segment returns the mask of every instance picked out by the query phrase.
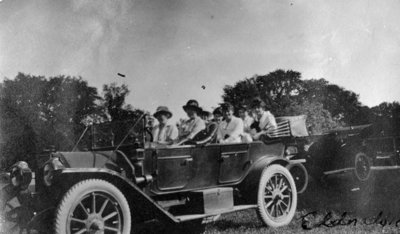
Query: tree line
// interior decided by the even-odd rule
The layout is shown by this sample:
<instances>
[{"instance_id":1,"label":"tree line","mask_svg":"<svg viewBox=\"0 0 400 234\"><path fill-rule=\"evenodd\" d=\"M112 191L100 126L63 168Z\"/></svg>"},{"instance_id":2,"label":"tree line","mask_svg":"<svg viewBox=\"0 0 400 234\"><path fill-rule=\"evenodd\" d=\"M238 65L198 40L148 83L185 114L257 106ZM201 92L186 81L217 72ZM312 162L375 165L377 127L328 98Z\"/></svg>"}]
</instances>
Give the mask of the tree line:
<instances>
[{"instance_id":1,"label":"tree line","mask_svg":"<svg viewBox=\"0 0 400 234\"><path fill-rule=\"evenodd\" d=\"M223 90L222 100L232 103L236 108L240 106L248 106L253 98L260 98L271 106L271 110L276 116L307 115L307 122L310 132L314 134L320 134L334 128L374 123L376 132L387 135L392 135L399 131L399 123L400 103L396 102L389 103L385 102L371 108L362 104L359 99L359 95L351 91L337 85L331 83L324 79L302 79L299 72L288 70L287 71L279 69L266 75L256 75L252 77L241 80L232 85L226 85Z\"/></svg>"},{"instance_id":2,"label":"tree line","mask_svg":"<svg viewBox=\"0 0 400 234\"><path fill-rule=\"evenodd\" d=\"M61 76L46 78L42 76L36 76L20 73L13 79L5 79L0 85L0 161L3 168L11 165L18 160L30 161L30 165L35 165L35 155L50 147L60 150L71 150L87 124L95 122L122 120L138 115L142 112L125 103L125 98L130 92L126 85L118 85L114 83L103 86L102 96L98 93L97 88L89 86L87 82L80 77Z\"/></svg>"},{"instance_id":3,"label":"tree line","mask_svg":"<svg viewBox=\"0 0 400 234\"><path fill-rule=\"evenodd\" d=\"M135 109L132 105L125 103L125 99L129 92L127 85L105 84L101 94L80 77L60 76L50 77L36 76L20 73L13 79L4 79L0 86L0 167L4 168L19 160L24 160L34 165L35 155L52 145L56 150L71 150L85 126L94 122L126 120L141 114L144 110ZM351 91L322 79L302 79L300 73L292 70L277 70L265 75L258 75L241 80L231 85L227 85L223 88L222 101L231 103L236 107L249 105L252 99L260 98L270 105L275 116L296 115L305 114L310 131L314 134L319 134L328 130L344 126L375 123L381 132L392 134L399 129L396 121L399 117L400 104L396 102L384 102L377 106L370 108L360 103L358 95Z\"/></svg>"}]
</instances>

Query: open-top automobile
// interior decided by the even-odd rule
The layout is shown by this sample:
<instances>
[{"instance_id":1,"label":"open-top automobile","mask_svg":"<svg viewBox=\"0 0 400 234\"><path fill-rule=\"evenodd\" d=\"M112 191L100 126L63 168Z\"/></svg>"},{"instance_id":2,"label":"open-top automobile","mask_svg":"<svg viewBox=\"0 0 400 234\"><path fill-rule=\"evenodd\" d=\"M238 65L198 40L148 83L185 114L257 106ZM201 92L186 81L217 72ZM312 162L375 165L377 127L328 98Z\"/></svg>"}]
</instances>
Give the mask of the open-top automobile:
<instances>
[{"instance_id":1,"label":"open-top automobile","mask_svg":"<svg viewBox=\"0 0 400 234\"><path fill-rule=\"evenodd\" d=\"M2 206L8 211L3 213L6 220L16 223L20 229L35 229L42 232L59 233L130 233L143 224L156 220L178 231L189 227L191 231L201 230L205 221L214 219L221 214L249 209L256 209L259 216L266 226L279 227L290 223L296 211L298 190L304 190L307 185L307 173L302 165L304 159L293 160L293 156L298 153L293 139L306 136L305 118L299 117L280 118L277 130L261 140L249 143L215 144L216 124L210 123L206 129L184 145L161 146L151 143L151 134L146 127L146 114L132 121L95 124L87 127L72 151L68 152L52 152L37 158L40 163L45 156L46 160L34 173L26 162L19 162L12 166L9 173L9 184L1 189ZM12 201L17 198L20 205L13 208ZM293 168L295 175L290 174Z\"/></svg>"}]
</instances>

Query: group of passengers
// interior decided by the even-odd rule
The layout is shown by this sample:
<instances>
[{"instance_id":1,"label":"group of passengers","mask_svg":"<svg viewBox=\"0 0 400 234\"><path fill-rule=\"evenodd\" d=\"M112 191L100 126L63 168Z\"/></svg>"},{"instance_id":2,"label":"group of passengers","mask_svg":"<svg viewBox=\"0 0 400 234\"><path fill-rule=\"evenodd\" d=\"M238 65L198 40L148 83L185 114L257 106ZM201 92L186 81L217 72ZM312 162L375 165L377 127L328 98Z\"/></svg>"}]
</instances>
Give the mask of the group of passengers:
<instances>
[{"instance_id":1,"label":"group of passengers","mask_svg":"<svg viewBox=\"0 0 400 234\"><path fill-rule=\"evenodd\" d=\"M277 127L275 118L271 113L268 106L261 99L254 99L251 104L251 110L241 106L238 110L239 118L234 115L234 108L232 104L228 103L223 103L211 113L202 109L196 100L190 100L182 107L189 119L184 121L178 126L170 121L172 114L168 107L164 106L159 106L153 116L158 120L158 124L154 126L152 132L153 138L153 142L162 145L180 145L186 142L194 139L197 134L206 129L211 124L217 125L216 139L218 143L232 143L249 142L260 139L260 136L264 135L273 130ZM249 115L249 112L254 113L254 118Z\"/></svg>"}]
</instances>

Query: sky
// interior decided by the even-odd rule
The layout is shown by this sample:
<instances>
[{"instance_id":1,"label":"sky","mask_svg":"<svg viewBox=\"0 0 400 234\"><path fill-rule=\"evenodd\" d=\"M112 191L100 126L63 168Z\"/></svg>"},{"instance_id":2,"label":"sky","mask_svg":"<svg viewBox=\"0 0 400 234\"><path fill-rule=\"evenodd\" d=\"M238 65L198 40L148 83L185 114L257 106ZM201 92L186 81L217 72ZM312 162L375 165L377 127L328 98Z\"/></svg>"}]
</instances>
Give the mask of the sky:
<instances>
[{"instance_id":1,"label":"sky","mask_svg":"<svg viewBox=\"0 0 400 234\"><path fill-rule=\"evenodd\" d=\"M385 101L400 101L400 9L400 1L356 1L339 0L333 1L311 0L235 0L119 0L1 0L0 5L0 83L4 78L12 79L20 72L35 75L53 76L60 75L80 76L101 92L103 84L114 82L128 85L131 92L126 101L135 107L154 112L158 105L168 106L176 118L185 116L182 107L188 99L196 99L206 109L210 110L221 102L222 89L226 85L232 85L239 80L257 75L264 75L277 69L294 70L301 73L303 79L322 78L359 94L362 103L371 107ZM118 76L117 72L124 74L125 78Z\"/></svg>"}]
</instances>

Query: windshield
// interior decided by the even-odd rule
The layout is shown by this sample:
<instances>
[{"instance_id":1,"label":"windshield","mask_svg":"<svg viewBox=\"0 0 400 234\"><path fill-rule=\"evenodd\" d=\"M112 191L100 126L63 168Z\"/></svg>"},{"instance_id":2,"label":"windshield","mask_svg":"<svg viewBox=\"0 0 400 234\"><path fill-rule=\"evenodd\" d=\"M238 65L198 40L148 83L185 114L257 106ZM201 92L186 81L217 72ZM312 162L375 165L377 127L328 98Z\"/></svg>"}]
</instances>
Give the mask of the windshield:
<instances>
[{"instance_id":1,"label":"windshield","mask_svg":"<svg viewBox=\"0 0 400 234\"><path fill-rule=\"evenodd\" d=\"M138 147L143 147L144 141L144 131L143 120L144 114L139 117L128 121L115 121L98 124L94 124L87 127L82 134L72 151L78 150L81 151L103 148L118 148L124 145L134 145Z\"/></svg>"}]
</instances>

